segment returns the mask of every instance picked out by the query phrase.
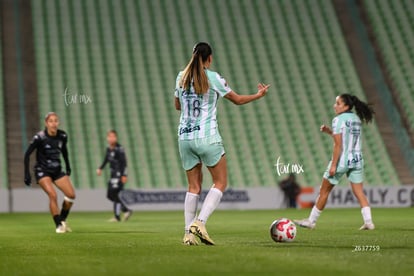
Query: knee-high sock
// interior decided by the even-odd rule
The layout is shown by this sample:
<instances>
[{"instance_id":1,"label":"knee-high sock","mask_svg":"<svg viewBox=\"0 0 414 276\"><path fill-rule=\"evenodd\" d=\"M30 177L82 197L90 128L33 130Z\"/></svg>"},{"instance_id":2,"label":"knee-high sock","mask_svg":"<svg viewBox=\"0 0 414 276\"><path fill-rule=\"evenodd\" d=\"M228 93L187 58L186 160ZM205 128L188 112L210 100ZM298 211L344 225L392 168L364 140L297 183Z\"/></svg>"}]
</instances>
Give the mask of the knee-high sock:
<instances>
[{"instance_id":1,"label":"knee-high sock","mask_svg":"<svg viewBox=\"0 0 414 276\"><path fill-rule=\"evenodd\" d=\"M74 199L72 199L68 197L65 196L62 204L62 208L60 214L61 219L62 221L66 221L66 219L74 202Z\"/></svg>"},{"instance_id":2,"label":"knee-high sock","mask_svg":"<svg viewBox=\"0 0 414 276\"><path fill-rule=\"evenodd\" d=\"M54 215L53 217L54 223L55 221L56 228L60 225L62 220L61 219L60 215Z\"/></svg>"},{"instance_id":3,"label":"knee-high sock","mask_svg":"<svg viewBox=\"0 0 414 276\"><path fill-rule=\"evenodd\" d=\"M312 223L316 223L316 222L320 215L322 211L317 208L315 204L315 207L314 205L310 214L309 219Z\"/></svg>"},{"instance_id":4,"label":"knee-high sock","mask_svg":"<svg viewBox=\"0 0 414 276\"><path fill-rule=\"evenodd\" d=\"M369 206L366 206L361 209L362 216L365 224L369 224L373 222L372 221L371 210Z\"/></svg>"},{"instance_id":5,"label":"knee-high sock","mask_svg":"<svg viewBox=\"0 0 414 276\"><path fill-rule=\"evenodd\" d=\"M198 217L198 220L202 221L205 225L209 217L217 207L220 202L221 199L223 194L219 189L212 187L214 188L211 188L206 197L203 204L202 208Z\"/></svg>"},{"instance_id":6,"label":"knee-high sock","mask_svg":"<svg viewBox=\"0 0 414 276\"><path fill-rule=\"evenodd\" d=\"M188 232L190 227L192 223L195 220L196 216L197 208L198 206L199 196L200 195L188 192L186 194L184 205L184 209L185 227L185 231Z\"/></svg>"},{"instance_id":7,"label":"knee-high sock","mask_svg":"<svg viewBox=\"0 0 414 276\"><path fill-rule=\"evenodd\" d=\"M131 210L125 205L121 202L120 201L121 207L121 211L123 212L127 212Z\"/></svg>"}]
</instances>

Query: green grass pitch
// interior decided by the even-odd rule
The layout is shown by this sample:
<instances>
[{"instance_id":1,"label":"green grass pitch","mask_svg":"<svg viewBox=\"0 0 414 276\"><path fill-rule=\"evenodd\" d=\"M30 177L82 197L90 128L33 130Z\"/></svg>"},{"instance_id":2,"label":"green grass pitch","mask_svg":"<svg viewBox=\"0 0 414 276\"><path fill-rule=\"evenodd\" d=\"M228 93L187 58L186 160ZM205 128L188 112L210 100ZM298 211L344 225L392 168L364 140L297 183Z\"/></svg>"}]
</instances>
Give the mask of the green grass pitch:
<instances>
[{"instance_id":1,"label":"green grass pitch","mask_svg":"<svg viewBox=\"0 0 414 276\"><path fill-rule=\"evenodd\" d=\"M306 217L310 210L236 211L215 211L207 225L210 236L216 241L216 246L201 245L188 247L181 244L183 233L183 213L175 211L163 212L135 212L130 221L123 223L110 223L105 221L111 217L111 213L91 213L75 212L70 215L69 223L74 232L65 234L55 234L50 214L32 214L28 213L0 214L0 275L191 275L355 275L413 275L414 267L414 208L398 209L373 209L373 215L377 229L373 231L357 231L362 222L359 209L328 209L323 212L315 230L298 228L296 240L291 243L276 243L271 240L268 227L275 218L286 217L293 219ZM371 250L379 245L379 251ZM361 251L354 251L359 246Z\"/></svg>"}]
</instances>

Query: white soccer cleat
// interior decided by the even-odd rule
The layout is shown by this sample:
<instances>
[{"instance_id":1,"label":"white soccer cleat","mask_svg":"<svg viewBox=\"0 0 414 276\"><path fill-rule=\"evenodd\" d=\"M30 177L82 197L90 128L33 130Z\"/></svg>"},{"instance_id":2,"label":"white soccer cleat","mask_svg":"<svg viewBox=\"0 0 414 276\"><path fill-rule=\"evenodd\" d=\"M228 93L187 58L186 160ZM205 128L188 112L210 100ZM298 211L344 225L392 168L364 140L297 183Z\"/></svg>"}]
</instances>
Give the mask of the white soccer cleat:
<instances>
[{"instance_id":1,"label":"white soccer cleat","mask_svg":"<svg viewBox=\"0 0 414 276\"><path fill-rule=\"evenodd\" d=\"M108 222L118 222L120 221L116 218L114 217L110 219L109 218Z\"/></svg>"},{"instance_id":2,"label":"white soccer cleat","mask_svg":"<svg viewBox=\"0 0 414 276\"><path fill-rule=\"evenodd\" d=\"M63 227L66 233L67 232L72 232L72 230L65 221L62 221L61 224Z\"/></svg>"},{"instance_id":3,"label":"white soccer cleat","mask_svg":"<svg viewBox=\"0 0 414 276\"><path fill-rule=\"evenodd\" d=\"M61 224L56 228L56 233L61 234L62 233L66 233L66 231L65 227Z\"/></svg>"},{"instance_id":4,"label":"white soccer cleat","mask_svg":"<svg viewBox=\"0 0 414 276\"><path fill-rule=\"evenodd\" d=\"M375 225L372 223L365 223L358 229L361 230L373 230L375 229Z\"/></svg>"},{"instance_id":5,"label":"white soccer cleat","mask_svg":"<svg viewBox=\"0 0 414 276\"><path fill-rule=\"evenodd\" d=\"M188 246L194 245L198 245L198 241L196 239L195 235L191 233L185 233L183 240L183 244L186 245L190 245Z\"/></svg>"},{"instance_id":6,"label":"white soccer cleat","mask_svg":"<svg viewBox=\"0 0 414 276\"><path fill-rule=\"evenodd\" d=\"M310 229L314 229L316 227L316 223L312 223L309 219L305 219L301 220L294 220L294 223L301 227Z\"/></svg>"},{"instance_id":7,"label":"white soccer cleat","mask_svg":"<svg viewBox=\"0 0 414 276\"><path fill-rule=\"evenodd\" d=\"M123 222L125 222L131 217L133 212L131 211L133 210L130 210L124 213Z\"/></svg>"},{"instance_id":8,"label":"white soccer cleat","mask_svg":"<svg viewBox=\"0 0 414 276\"><path fill-rule=\"evenodd\" d=\"M201 242L202 242L207 245L213 245L215 244L213 240L210 238L208 234L205 226L201 221L197 220L190 225L190 232L200 238Z\"/></svg>"}]
</instances>

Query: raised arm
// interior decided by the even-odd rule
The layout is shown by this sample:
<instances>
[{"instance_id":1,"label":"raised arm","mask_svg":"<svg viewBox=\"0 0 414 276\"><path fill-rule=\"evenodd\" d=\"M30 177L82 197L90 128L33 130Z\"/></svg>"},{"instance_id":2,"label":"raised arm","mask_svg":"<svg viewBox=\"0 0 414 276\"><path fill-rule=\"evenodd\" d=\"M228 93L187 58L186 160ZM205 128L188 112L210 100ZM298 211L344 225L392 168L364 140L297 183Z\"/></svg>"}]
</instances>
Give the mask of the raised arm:
<instances>
[{"instance_id":1,"label":"raised arm","mask_svg":"<svg viewBox=\"0 0 414 276\"><path fill-rule=\"evenodd\" d=\"M237 105L241 105L246 104L255 100L259 99L264 96L265 96L270 85L267 85L259 83L258 85L258 89L257 93L249 95L240 95L238 94L234 91L227 93L224 97L232 102Z\"/></svg>"},{"instance_id":2,"label":"raised arm","mask_svg":"<svg viewBox=\"0 0 414 276\"><path fill-rule=\"evenodd\" d=\"M320 131L329 135L332 136L333 132L332 132L331 128L325 125L323 125L320 127Z\"/></svg>"}]
</instances>

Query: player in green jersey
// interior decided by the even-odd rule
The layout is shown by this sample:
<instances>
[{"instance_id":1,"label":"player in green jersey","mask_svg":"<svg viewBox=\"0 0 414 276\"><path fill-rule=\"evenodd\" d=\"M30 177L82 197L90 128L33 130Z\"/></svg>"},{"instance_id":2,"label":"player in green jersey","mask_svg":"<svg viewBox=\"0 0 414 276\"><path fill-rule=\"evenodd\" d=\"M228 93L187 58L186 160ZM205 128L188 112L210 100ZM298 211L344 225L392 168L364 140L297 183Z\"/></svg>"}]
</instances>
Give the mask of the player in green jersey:
<instances>
[{"instance_id":1,"label":"player in green jersey","mask_svg":"<svg viewBox=\"0 0 414 276\"><path fill-rule=\"evenodd\" d=\"M175 108L181 111L178 133L179 150L183 167L186 172L189 188L186 194L184 206L185 232L183 243L187 245L194 245L199 244L194 236L198 236L203 243L210 245L215 244L206 231L205 224L208 218L217 207L227 184L227 169L225 152L219 130L216 116L217 110L217 104L219 97L223 97L238 105L246 104L265 96L270 85L259 84L257 93L249 95L239 95L229 87L225 79L215 72L209 69L212 62L212 50L209 44L201 41L194 46L192 56L184 71L180 72L177 77L175 92ZM212 176L213 184L205 199L199 215L196 216L197 209L202 183L202 166L204 162Z\"/></svg>"},{"instance_id":2,"label":"player in green jersey","mask_svg":"<svg viewBox=\"0 0 414 276\"><path fill-rule=\"evenodd\" d=\"M374 113L373 109L367 104L358 99L357 97L349 94L343 94L335 98L334 110L337 116L332 120L332 129L325 125L321 126L320 130L328 135L332 136L334 143L332 158L323 176L322 184L320 188L319 195L308 219L294 221L300 226L311 229L315 228L317 220L325 206L330 192L336 184L338 184L343 175L347 176L351 184L352 190L361 207L361 211L364 223L359 230L373 230L375 227L373 223L369 203L363 191L364 169L364 161L362 151L362 123L368 123L372 121ZM351 111L355 108L356 114Z\"/></svg>"}]
</instances>

